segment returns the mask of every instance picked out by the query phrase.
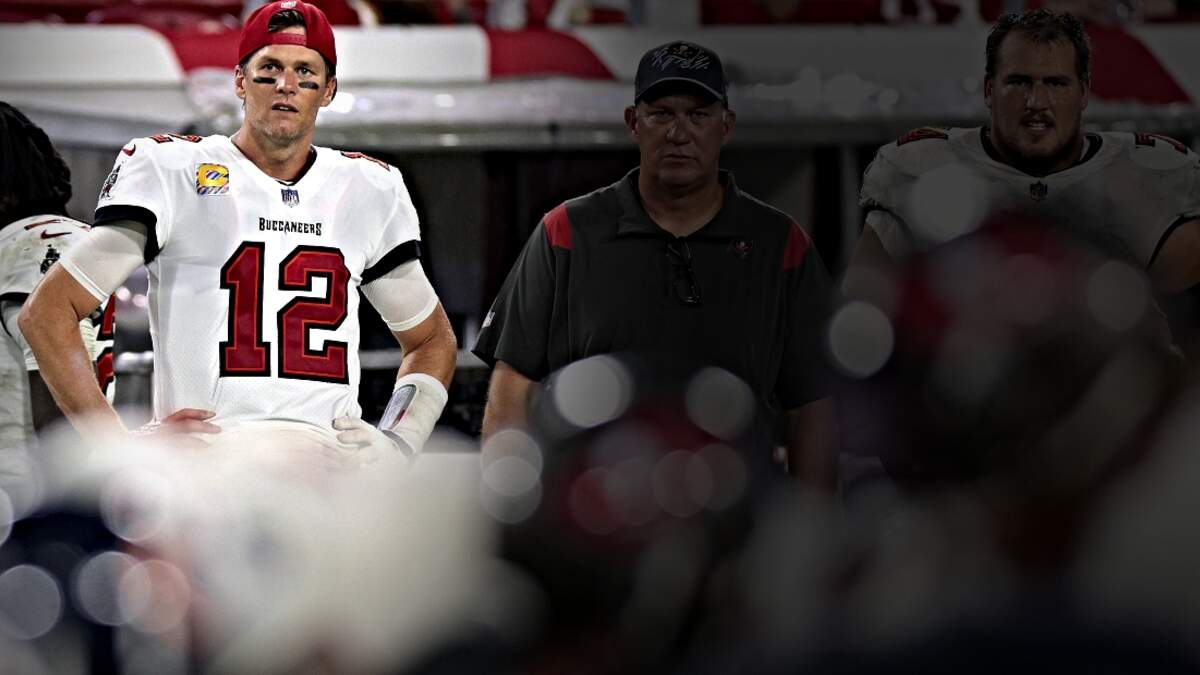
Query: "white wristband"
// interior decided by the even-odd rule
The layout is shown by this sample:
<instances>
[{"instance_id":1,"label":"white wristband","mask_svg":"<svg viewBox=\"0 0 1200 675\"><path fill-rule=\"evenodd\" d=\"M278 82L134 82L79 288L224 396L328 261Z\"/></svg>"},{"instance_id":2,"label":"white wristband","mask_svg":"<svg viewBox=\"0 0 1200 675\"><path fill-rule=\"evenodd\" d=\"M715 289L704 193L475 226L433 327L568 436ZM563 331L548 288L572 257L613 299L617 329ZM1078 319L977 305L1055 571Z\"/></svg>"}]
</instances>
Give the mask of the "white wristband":
<instances>
[{"instance_id":1,"label":"white wristband","mask_svg":"<svg viewBox=\"0 0 1200 675\"><path fill-rule=\"evenodd\" d=\"M432 432L448 399L448 392L439 380L425 373L410 373L398 379L380 422L379 429L405 444L414 452L419 452Z\"/></svg>"}]
</instances>

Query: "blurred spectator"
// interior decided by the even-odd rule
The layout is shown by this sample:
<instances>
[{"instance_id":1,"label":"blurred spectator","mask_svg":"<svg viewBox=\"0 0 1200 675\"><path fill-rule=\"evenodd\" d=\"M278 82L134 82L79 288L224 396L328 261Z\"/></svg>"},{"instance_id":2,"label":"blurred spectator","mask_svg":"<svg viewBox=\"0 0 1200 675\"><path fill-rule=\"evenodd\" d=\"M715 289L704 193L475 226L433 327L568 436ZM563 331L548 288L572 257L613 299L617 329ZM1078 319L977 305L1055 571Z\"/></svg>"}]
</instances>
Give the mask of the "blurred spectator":
<instances>
[{"instance_id":1,"label":"blurred spectator","mask_svg":"<svg viewBox=\"0 0 1200 675\"><path fill-rule=\"evenodd\" d=\"M370 11L366 4L366 0L314 0L310 3L322 10L329 21L333 25L347 25L372 24L369 15L364 18L364 14ZM268 3L268 0L246 0L241 17L243 22L258 8Z\"/></svg>"},{"instance_id":2,"label":"blurred spectator","mask_svg":"<svg viewBox=\"0 0 1200 675\"><path fill-rule=\"evenodd\" d=\"M948 22L959 20L975 21L982 11L978 0L703 0L703 23L710 24L824 23L898 23L914 21L920 23Z\"/></svg>"},{"instance_id":3,"label":"blurred spectator","mask_svg":"<svg viewBox=\"0 0 1200 675\"><path fill-rule=\"evenodd\" d=\"M619 24L628 22L631 11L631 0L555 0L546 19L547 26L554 29L565 29L572 25L603 24Z\"/></svg>"}]
</instances>

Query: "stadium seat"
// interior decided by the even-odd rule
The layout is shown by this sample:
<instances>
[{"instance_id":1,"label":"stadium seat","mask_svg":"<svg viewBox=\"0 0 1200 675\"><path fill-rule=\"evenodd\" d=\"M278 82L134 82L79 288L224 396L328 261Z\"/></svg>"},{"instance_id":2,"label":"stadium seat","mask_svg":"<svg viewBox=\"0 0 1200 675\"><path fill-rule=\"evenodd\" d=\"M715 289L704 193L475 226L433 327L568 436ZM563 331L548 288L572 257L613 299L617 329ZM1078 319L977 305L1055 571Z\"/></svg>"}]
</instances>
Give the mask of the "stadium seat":
<instances>
[{"instance_id":1,"label":"stadium seat","mask_svg":"<svg viewBox=\"0 0 1200 675\"><path fill-rule=\"evenodd\" d=\"M42 10L32 10L12 9L5 7L0 9L0 23L16 23L35 22L57 24L64 23L64 18L60 15L55 13Z\"/></svg>"},{"instance_id":2,"label":"stadium seat","mask_svg":"<svg viewBox=\"0 0 1200 675\"><path fill-rule=\"evenodd\" d=\"M231 14L216 14L188 8L150 8L137 4L125 4L97 10L89 13L86 18L87 23L102 24L136 24L162 31L176 31L194 29L204 32L217 32L227 29L237 28L240 24L238 18Z\"/></svg>"},{"instance_id":3,"label":"stadium seat","mask_svg":"<svg viewBox=\"0 0 1200 675\"><path fill-rule=\"evenodd\" d=\"M45 20L41 17L54 16L68 23L83 23L88 13L116 4L119 0L4 0L1 10L7 14L17 17L19 21Z\"/></svg>"}]
</instances>

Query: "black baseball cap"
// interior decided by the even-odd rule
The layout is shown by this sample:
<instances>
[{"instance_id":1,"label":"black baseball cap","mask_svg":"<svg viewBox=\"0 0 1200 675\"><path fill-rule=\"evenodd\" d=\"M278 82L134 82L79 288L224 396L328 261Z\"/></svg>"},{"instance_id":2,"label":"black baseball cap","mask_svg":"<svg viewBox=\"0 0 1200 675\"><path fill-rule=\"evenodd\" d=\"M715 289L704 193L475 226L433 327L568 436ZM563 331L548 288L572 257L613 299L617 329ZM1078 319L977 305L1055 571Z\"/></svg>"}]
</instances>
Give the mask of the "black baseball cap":
<instances>
[{"instance_id":1,"label":"black baseball cap","mask_svg":"<svg viewBox=\"0 0 1200 675\"><path fill-rule=\"evenodd\" d=\"M728 105L727 81L720 57L713 51L697 44L685 41L673 41L651 49L644 54L639 63L635 78L635 103L646 98L651 91L669 84L681 85L687 88L696 88Z\"/></svg>"}]
</instances>

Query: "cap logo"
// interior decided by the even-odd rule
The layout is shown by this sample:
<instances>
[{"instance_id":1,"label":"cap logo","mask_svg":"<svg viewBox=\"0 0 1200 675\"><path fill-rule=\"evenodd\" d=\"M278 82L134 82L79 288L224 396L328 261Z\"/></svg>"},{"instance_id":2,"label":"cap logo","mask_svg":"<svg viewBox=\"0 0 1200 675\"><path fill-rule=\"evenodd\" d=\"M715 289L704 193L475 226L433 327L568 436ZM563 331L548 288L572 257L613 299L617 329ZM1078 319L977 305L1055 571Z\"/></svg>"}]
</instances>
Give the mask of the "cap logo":
<instances>
[{"instance_id":1,"label":"cap logo","mask_svg":"<svg viewBox=\"0 0 1200 675\"><path fill-rule=\"evenodd\" d=\"M707 69L711 63L710 55L686 43L677 43L661 48L655 52L652 61L653 66L662 70L673 67L685 70L698 70Z\"/></svg>"},{"instance_id":2,"label":"cap logo","mask_svg":"<svg viewBox=\"0 0 1200 675\"><path fill-rule=\"evenodd\" d=\"M296 0L287 0L281 4L281 9L291 9L295 8L296 4Z\"/></svg>"}]
</instances>

